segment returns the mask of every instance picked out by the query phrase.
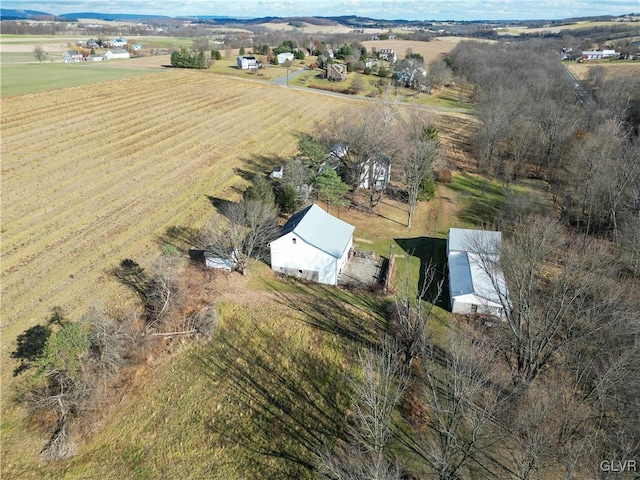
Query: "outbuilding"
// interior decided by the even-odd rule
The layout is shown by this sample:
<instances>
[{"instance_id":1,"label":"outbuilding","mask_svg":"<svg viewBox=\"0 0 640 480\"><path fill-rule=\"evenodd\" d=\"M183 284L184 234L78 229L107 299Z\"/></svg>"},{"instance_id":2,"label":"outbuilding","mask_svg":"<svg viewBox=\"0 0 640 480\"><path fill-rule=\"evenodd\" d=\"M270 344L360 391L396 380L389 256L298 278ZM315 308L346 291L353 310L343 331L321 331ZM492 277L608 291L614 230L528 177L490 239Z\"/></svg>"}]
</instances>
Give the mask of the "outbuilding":
<instances>
[{"instance_id":1,"label":"outbuilding","mask_svg":"<svg viewBox=\"0 0 640 480\"><path fill-rule=\"evenodd\" d=\"M353 244L353 235L355 227L329 214L315 203L292 216L282 229L279 237L270 243L271 259L271 267L275 272L302 278L329 285L337 285L339 276L348 261Z\"/></svg>"},{"instance_id":2,"label":"outbuilding","mask_svg":"<svg viewBox=\"0 0 640 480\"><path fill-rule=\"evenodd\" d=\"M469 229L451 228L448 233L447 244L447 253L449 277L449 289L452 313L465 314L485 314L501 318L505 317L504 306L507 300L507 289L503 274L499 267L498 262L502 239L502 232Z\"/></svg>"},{"instance_id":3,"label":"outbuilding","mask_svg":"<svg viewBox=\"0 0 640 480\"><path fill-rule=\"evenodd\" d=\"M285 52L277 55L278 63L280 65L282 65L288 61L293 61L294 59L294 54L290 52Z\"/></svg>"},{"instance_id":4,"label":"outbuilding","mask_svg":"<svg viewBox=\"0 0 640 480\"><path fill-rule=\"evenodd\" d=\"M130 58L130 55L128 51L124 49L120 48L113 48L109 50L103 55L104 60L119 59L126 59Z\"/></svg>"}]
</instances>

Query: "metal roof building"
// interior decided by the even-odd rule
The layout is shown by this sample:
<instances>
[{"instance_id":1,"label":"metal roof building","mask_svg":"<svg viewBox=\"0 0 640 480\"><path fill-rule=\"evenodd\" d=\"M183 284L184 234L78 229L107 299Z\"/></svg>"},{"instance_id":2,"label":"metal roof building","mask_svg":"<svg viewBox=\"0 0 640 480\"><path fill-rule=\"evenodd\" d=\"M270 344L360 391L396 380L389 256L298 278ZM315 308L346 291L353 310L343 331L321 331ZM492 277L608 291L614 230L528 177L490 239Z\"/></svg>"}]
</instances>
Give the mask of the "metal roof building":
<instances>
[{"instance_id":1,"label":"metal roof building","mask_svg":"<svg viewBox=\"0 0 640 480\"><path fill-rule=\"evenodd\" d=\"M497 262L500 252L502 237L501 232L453 228L449 232L447 242L447 252L449 276L449 288L452 312L463 314L487 314L499 317L504 317L504 309L503 305L507 297L507 290L505 280Z\"/></svg>"},{"instance_id":2,"label":"metal roof building","mask_svg":"<svg viewBox=\"0 0 640 480\"><path fill-rule=\"evenodd\" d=\"M274 271L288 275L304 278L326 284L337 285L338 275L348 260L353 242L353 234L355 227L329 214L314 204L292 216L282 229L279 238L271 242L271 266Z\"/></svg>"}]
</instances>

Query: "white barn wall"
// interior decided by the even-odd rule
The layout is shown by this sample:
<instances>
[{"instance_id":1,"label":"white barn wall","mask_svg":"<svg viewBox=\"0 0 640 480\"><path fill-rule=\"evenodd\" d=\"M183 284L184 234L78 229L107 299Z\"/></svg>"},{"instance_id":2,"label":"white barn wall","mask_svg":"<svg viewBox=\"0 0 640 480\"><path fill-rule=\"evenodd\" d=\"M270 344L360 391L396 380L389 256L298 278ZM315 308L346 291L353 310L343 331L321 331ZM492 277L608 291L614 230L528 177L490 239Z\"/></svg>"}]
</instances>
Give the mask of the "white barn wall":
<instances>
[{"instance_id":1,"label":"white barn wall","mask_svg":"<svg viewBox=\"0 0 640 480\"><path fill-rule=\"evenodd\" d=\"M326 284L336 285L337 281L338 259L326 253L307 243L292 232L291 232L275 240L271 244L271 261L272 269L277 272L281 269L285 269L302 270L300 266L304 266L304 270L318 271L318 282ZM296 243L292 243L295 237Z\"/></svg>"}]
</instances>

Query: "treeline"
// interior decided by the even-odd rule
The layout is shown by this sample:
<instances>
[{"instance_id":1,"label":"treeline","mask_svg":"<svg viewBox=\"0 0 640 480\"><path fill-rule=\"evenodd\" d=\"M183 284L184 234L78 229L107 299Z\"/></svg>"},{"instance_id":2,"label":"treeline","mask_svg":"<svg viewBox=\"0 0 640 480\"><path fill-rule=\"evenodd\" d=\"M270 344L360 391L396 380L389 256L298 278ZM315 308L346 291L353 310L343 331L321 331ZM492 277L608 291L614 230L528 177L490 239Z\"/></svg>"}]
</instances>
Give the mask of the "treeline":
<instances>
[{"instance_id":1,"label":"treeline","mask_svg":"<svg viewBox=\"0 0 640 480\"><path fill-rule=\"evenodd\" d=\"M592 67L588 81L577 83L566 73L556 53L547 49L542 41L531 41L513 44L460 43L449 56L455 74L473 83L479 123L468 147L480 173L500 180L508 193L514 180L541 179L548 183L555 208L546 213L516 194L508 194L497 227L506 234L499 262L479 253L485 271L497 282L496 267L503 271L510 296L502 300L507 317L505 331L491 330L481 335L481 341L497 351L496 368L502 361L512 377L511 398L498 417L521 450L521 478L535 478L555 463L562 466L568 477L596 471L599 461L608 458L636 458L640 449L640 429L631 412L638 412L640 359L637 289L640 281L640 79Z\"/></svg>"},{"instance_id":2,"label":"treeline","mask_svg":"<svg viewBox=\"0 0 640 480\"><path fill-rule=\"evenodd\" d=\"M457 74L465 77L475 85L475 97L480 125L474 136L472 148L479 170L508 182L522 177L541 178L550 183L556 204L564 221L586 235L595 235L612 240L619 247L624 246L623 233L635 225L640 214L640 180L638 130L640 123L640 80L633 76L615 75L602 68L590 68L590 80L577 84L561 64L556 54L544 48L544 42L534 41L510 45L492 45L462 42L451 54L452 67ZM635 259L637 253L629 252Z\"/></svg>"},{"instance_id":3,"label":"treeline","mask_svg":"<svg viewBox=\"0 0 640 480\"><path fill-rule=\"evenodd\" d=\"M182 47L179 51L174 51L171 55L171 64L173 67L180 68L205 69L209 66L203 50L194 51L190 51Z\"/></svg>"}]
</instances>

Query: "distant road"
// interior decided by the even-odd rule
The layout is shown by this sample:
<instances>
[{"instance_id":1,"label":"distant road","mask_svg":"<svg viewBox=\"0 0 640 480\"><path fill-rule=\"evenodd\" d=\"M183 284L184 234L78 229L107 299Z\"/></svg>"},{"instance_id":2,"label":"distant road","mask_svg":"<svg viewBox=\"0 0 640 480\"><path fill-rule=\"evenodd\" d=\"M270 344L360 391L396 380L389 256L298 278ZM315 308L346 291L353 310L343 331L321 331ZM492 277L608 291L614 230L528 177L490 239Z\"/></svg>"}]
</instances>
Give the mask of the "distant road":
<instances>
[{"instance_id":1,"label":"distant road","mask_svg":"<svg viewBox=\"0 0 640 480\"><path fill-rule=\"evenodd\" d=\"M590 93L586 90L582 84L575 76L567 67L563 62L562 65L566 74L569 78L572 83L575 95L580 103L584 108L594 107L595 103Z\"/></svg>"}]
</instances>

